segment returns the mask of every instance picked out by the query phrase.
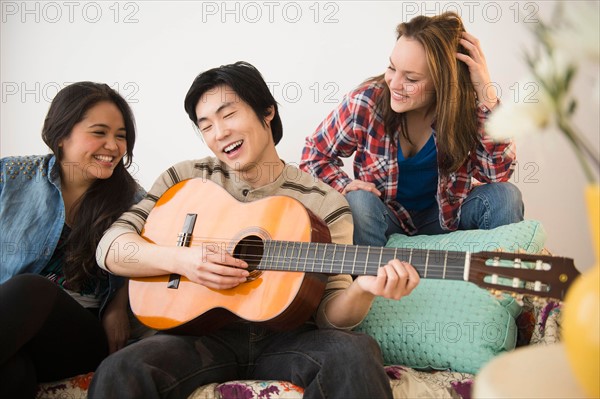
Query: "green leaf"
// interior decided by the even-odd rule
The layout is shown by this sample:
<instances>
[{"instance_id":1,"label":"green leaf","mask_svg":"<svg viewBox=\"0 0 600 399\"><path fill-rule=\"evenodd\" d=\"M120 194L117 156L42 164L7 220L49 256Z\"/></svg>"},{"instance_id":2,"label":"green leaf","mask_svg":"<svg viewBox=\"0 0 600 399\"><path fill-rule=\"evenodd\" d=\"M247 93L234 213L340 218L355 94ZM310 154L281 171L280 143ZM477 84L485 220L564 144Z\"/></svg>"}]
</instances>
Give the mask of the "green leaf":
<instances>
[{"instance_id":1,"label":"green leaf","mask_svg":"<svg viewBox=\"0 0 600 399\"><path fill-rule=\"evenodd\" d=\"M565 76L564 85L565 91L568 91L569 88L573 78L576 74L577 70L577 67L571 64L567 69Z\"/></svg>"},{"instance_id":2,"label":"green leaf","mask_svg":"<svg viewBox=\"0 0 600 399\"><path fill-rule=\"evenodd\" d=\"M568 116L572 116L573 115L575 111L577 106L577 102L576 99L571 99L568 107L567 114Z\"/></svg>"}]
</instances>

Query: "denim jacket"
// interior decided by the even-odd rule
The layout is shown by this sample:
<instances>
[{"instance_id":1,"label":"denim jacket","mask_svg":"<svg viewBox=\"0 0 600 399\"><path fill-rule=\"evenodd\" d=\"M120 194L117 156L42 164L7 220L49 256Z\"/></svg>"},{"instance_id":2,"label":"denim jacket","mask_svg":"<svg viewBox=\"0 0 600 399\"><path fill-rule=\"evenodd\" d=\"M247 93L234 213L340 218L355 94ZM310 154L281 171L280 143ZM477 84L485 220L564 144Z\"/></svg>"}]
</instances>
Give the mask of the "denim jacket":
<instances>
[{"instance_id":1,"label":"denim jacket","mask_svg":"<svg viewBox=\"0 0 600 399\"><path fill-rule=\"evenodd\" d=\"M0 159L0 284L15 275L25 273L40 273L51 258L58 243L65 221L65 209L60 187L61 185L59 173L51 173L56 161L53 154L16 157L8 157ZM126 279L110 274L109 279L109 289L102 295L100 315L114 294L124 283ZM139 202L144 194L141 188L134 199L134 203Z\"/></svg>"}]
</instances>

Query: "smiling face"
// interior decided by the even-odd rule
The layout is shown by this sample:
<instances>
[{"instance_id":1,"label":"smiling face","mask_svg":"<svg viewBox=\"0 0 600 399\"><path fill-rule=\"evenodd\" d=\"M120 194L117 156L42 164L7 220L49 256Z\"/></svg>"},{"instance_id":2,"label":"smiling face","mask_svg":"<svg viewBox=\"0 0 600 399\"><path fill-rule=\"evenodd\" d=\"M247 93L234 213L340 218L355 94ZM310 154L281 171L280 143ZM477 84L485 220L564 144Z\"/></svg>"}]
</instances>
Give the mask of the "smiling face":
<instances>
[{"instance_id":1,"label":"smiling face","mask_svg":"<svg viewBox=\"0 0 600 399\"><path fill-rule=\"evenodd\" d=\"M63 183L89 186L95 179L106 179L112 176L113 171L126 153L127 148L125 124L122 114L115 104L108 102L100 102L90 108L85 114L82 120L75 124L69 136L61 141L59 145L62 155L60 159Z\"/></svg>"},{"instance_id":2,"label":"smiling face","mask_svg":"<svg viewBox=\"0 0 600 399\"><path fill-rule=\"evenodd\" d=\"M385 81L389 88L391 97L390 102L391 107L396 113L413 112L425 113L431 106L435 99L435 89L427 63L426 53L424 47L417 41L409 38L405 36L401 36L397 41L390 57L390 64L385 74Z\"/></svg>"},{"instance_id":3,"label":"smiling face","mask_svg":"<svg viewBox=\"0 0 600 399\"><path fill-rule=\"evenodd\" d=\"M229 86L221 85L204 93L200 98L196 106L197 125L206 143L217 158L229 166L232 170L243 173L241 177L246 181L251 180L253 176L267 175L258 168L281 164L275 148L270 127L270 123L274 115L273 111L266 116L263 124L251 107L238 96Z\"/></svg>"}]
</instances>

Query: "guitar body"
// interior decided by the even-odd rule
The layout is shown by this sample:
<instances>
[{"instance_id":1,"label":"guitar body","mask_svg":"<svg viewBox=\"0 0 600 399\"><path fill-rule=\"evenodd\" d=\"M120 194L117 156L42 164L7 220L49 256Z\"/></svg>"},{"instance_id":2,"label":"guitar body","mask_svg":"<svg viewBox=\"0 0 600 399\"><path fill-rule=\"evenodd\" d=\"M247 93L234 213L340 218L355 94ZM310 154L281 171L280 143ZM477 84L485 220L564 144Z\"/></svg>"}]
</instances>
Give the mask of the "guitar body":
<instances>
[{"instance_id":1,"label":"guitar body","mask_svg":"<svg viewBox=\"0 0 600 399\"><path fill-rule=\"evenodd\" d=\"M181 275L177 288L168 288L169 275L144 278L131 278L129 285L130 304L134 314L144 324L154 329L197 334L210 332L233 320L240 318L276 329L294 328L307 320L319 304L323 293L326 277L311 273L254 270L251 274L252 279L232 289L216 290L192 282ZM275 196L248 203L242 203L236 200L219 185L203 179L189 179L172 186L159 200L147 219L142 235L149 242L165 246L176 246L187 214L197 214L190 246L219 246L238 258L246 260L253 267L262 253L260 248L256 249L256 243L262 240L287 240L305 242L330 242L329 231L324 223L297 201L289 197Z\"/></svg>"}]
</instances>

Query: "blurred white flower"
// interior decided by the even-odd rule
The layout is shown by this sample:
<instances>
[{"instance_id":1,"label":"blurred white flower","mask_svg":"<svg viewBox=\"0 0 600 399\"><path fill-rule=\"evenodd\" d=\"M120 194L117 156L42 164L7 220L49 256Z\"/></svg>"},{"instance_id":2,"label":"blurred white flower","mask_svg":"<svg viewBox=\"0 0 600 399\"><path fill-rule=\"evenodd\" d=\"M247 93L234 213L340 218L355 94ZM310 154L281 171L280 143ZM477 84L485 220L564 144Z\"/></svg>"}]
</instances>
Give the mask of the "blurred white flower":
<instances>
[{"instance_id":1,"label":"blurred white flower","mask_svg":"<svg viewBox=\"0 0 600 399\"><path fill-rule=\"evenodd\" d=\"M572 58L569 53L557 47L551 54L545 52L539 55L533 67L534 74L541 80L549 82L553 80L560 79L565 72L573 63Z\"/></svg>"},{"instance_id":2,"label":"blurred white flower","mask_svg":"<svg viewBox=\"0 0 600 399\"><path fill-rule=\"evenodd\" d=\"M509 138L518 138L529 134L543 132L549 124L552 118L552 107L551 100L542 90L538 90L535 96L531 98L523 99L519 102L502 102L502 105L492 113L486 125L486 130L491 137L499 141ZM532 82L532 79L526 79L526 83ZM521 82L518 87L524 87Z\"/></svg>"},{"instance_id":3,"label":"blurred white flower","mask_svg":"<svg viewBox=\"0 0 600 399\"><path fill-rule=\"evenodd\" d=\"M588 182L597 182L600 168L600 157L573 123L572 118L577 106L577 99L571 92L571 84L583 59L599 64L600 26L598 4L594 2L578 3L560 3L556 9L553 20L549 23L540 20L535 24L529 25L537 41L534 51L525 53L525 58L532 77L528 82L535 82L539 89L533 99L534 101L504 104L494 111L486 126L487 130L492 137L498 140L530 134L542 131L550 124L554 124L565 136L575 153ZM593 88L595 96L600 96L597 80Z\"/></svg>"}]
</instances>

